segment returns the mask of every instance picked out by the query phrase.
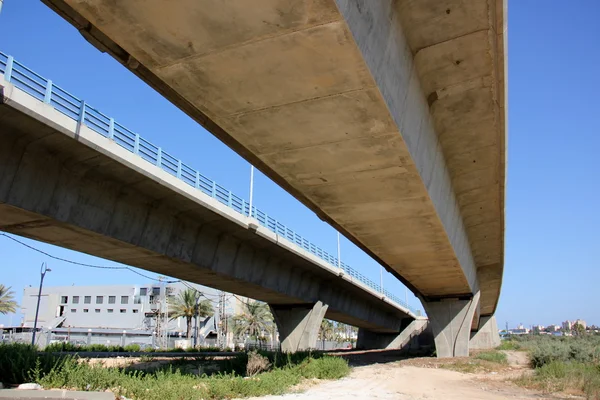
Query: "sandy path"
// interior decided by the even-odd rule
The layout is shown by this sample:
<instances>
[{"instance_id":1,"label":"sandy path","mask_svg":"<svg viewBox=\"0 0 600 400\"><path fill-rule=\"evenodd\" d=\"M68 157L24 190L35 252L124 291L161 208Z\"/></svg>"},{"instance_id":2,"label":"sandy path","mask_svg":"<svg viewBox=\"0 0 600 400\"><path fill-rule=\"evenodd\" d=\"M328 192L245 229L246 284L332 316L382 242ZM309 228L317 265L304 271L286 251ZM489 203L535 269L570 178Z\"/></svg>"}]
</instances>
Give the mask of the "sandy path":
<instances>
[{"instance_id":1,"label":"sandy path","mask_svg":"<svg viewBox=\"0 0 600 400\"><path fill-rule=\"evenodd\" d=\"M296 393L279 396L269 396L256 399L267 400L309 399L314 400L344 399L415 400L486 400L509 399L557 399L553 397L545 397L507 383L492 380L488 381L482 375L471 375L443 369L429 368L424 368L391 364L377 364L354 368L351 374L342 380L325 382L312 387L301 393Z\"/></svg>"}]
</instances>

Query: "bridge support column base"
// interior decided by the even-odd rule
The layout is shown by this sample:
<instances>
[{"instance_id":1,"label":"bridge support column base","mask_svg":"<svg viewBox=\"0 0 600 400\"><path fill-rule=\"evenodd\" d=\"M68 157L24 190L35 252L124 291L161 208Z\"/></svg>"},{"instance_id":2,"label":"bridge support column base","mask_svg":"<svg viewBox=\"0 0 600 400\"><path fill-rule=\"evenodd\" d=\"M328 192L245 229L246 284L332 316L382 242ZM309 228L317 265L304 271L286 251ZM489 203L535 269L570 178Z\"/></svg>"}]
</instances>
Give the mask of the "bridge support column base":
<instances>
[{"instance_id":1,"label":"bridge support column base","mask_svg":"<svg viewBox=\"0 0 600 400\"><path fill-rule=\"evenodd\" d=\"M402 329L400 333L383 333L373 332L363 328L359 328L357 343L357 348L366 350L375 349L403 349L412 342L412 339L419 335L427 326L427 319L407 320L402 322Z\"/></svg>"},{"instance_id":2,"label":"bridge support column base","mask_svg":"<svg viewBox=\"0 0 600 400\"><path fill-rule=\"evenodd\" d=\"M478 292L470 299L443 299L439 301L422 301L428 316L436 348L436 353L438 358L460 357L469 355L469 344L471 328L475 312L479 305L479 299L480 293Z\"/></svg>"},{"instance_id":3,"label":"bridge support column base","mask_svg":"<svg viewBox=\"0 0 600 400\"><path fill-rule=\"evenodd\" d=\"M320 326L327 310L328 306L319 301L313 305L270 305L273 316L278 329L282 352L294 352L316 348Z\"/></svg>"},{"instance_id":4,"label":"bridge support column base","mask_svg":"<svg viewBox=\"0 0 600 400\"><path fill-rule=\"evenodd\" d=\"M470 349L479 349L481 350L497 348L501 343L500 337L498 331L497 322L495 316L481 316L478 331L471 333L471 337L469 345Z\"/></svg>"}]
</instances>

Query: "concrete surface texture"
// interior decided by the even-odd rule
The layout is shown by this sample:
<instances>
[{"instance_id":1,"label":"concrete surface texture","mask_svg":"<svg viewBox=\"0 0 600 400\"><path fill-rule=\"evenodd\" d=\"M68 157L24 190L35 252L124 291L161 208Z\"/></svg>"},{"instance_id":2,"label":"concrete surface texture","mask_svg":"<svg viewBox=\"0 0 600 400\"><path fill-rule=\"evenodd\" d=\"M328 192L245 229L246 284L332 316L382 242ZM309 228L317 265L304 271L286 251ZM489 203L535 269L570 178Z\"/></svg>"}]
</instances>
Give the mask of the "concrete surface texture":
<instances>
[{"instance_id":1,"label":"concrete surface texture","mask_svg":"<svg viewBox=\"0 0 600 400\"><path fill-rule=\"evenodd\" d=\"M319 301L312 305L300 305L296 306L288 305L272 305L270 306L279 334L279 338L281 345L281 350L285 352L294 352L305 349L315 348L321 324L329 306Z\"/></svg>"},{"instance_id":2,"label":"concrete surface texture","mask_svg":"<svg viewBox=\"0 0 600 400\"><path fill-rule=\"evenodd\" d=\"M501 343L496 318L495 316L488 316L484 317L481 317L480 326L478 330L472 333L469 345L470 349L490 349L498 347Z\"/></svg>"},{"instance_id":3,"label":"concrete surface texture","mask_svg":"<svg viewBox=\"0 0 600 400\"><path fill-rule=\"evenodd\" d=\"M413 320L405 320L399 334L380 333L372 332L366 329L359 329L357 344L357 349L402 349L416 336L425 330L428 324L428 320L425 318L418 318Z\"/></svg>"},{"instance_id":4,"label":"concrete surface texture","mask_svg":"<svg viewBox=\"0 0 600 400\"><path fill-rule=\"evenodd\" d=\"M424 302L424 304L429 320L434 338L437 356L440 358L455 357L465 357L469 355L469 344L472 322L479 307L480 294L476 293L474 297L469 299L443 299L439 301L428 302Z\"/></svg>"},{"instance_id":5,"label":"concrete surface texture","mask_svg":"<svg viewBox=\"0 0 600 400\"><path fill-rule=\"evenodd\" d=\"M376 1L338 0L260 0L250 3L213 0L183 0L173 6L165 0L42 0L71 23L96 47L109 53L336 228L379 261L427 301L447 297L462 298L481 293L479 315L493 315L497 305L503 272L505 152L505 2L501 0L388 0Z\"/></svg>"},{"instance_id":6,"label":"concrete surface texture","mask_svg":"<svg viewBox=\"0 0 600 400\"><path fill-rule=\"evenodd\" d=\"M0 89L3 93L0 111L0 230L16 234L193 282L264 301L279 308L322 302L327 305L325 317L378 332L399 332L402 319L415 317L412 313L344 274L334 267L230 209L164 171L73 120L0 79Z\"/></svg>"}]
</instances>

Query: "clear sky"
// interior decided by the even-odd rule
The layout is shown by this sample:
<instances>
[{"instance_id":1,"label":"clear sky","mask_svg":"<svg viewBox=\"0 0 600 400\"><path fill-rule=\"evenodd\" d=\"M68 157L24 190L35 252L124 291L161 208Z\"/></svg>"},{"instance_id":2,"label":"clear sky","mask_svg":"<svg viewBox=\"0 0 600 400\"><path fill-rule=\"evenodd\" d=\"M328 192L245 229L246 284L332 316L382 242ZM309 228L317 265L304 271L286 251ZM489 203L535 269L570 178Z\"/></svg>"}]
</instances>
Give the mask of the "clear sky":
<instances>
[{"instance_id":1,"label":"clear sky","mask_svg":"<svg viewBox=\"0 0 600 400\"><path fill-rule=\"evenodd\" d=\"M600 6L597 1L548 2L542 7L538 0L518 0L509 3L509 122L505 273L502 293L497 314L499 324L547 324L578 318L600 325L598 286L600 282L600 264L595 252L600 246L600 217L597 207L600 195L600 131L596 113L600 111L600 26L597 22ZM250 165L111 58L92 47L68 24L37 0L6 0L0 16L0 51L11 55L24 64L184 161L244 198L248 197ZM20 301L23 287L39 285L39 265L46 260L53 271L46 276L45 285L74 285L142 283L145 279L126 271L106 271L83 268L52 260L0 236L0 282L13 287ZM259 172L255 177L254 203L334 255L336 251L336 232ZM375 281L379 281L379 265L343 238L342 259ZM57 256L76 261L102 265L115 265L108 261L44 244L26 240L29 244ZM404 298L405 288L390 275L384 273L384 284ZM18 323L20 316L0 316L0 324ZM409 303L420 308L417 299L409 294Z\"/></svg>"}]
</instances>

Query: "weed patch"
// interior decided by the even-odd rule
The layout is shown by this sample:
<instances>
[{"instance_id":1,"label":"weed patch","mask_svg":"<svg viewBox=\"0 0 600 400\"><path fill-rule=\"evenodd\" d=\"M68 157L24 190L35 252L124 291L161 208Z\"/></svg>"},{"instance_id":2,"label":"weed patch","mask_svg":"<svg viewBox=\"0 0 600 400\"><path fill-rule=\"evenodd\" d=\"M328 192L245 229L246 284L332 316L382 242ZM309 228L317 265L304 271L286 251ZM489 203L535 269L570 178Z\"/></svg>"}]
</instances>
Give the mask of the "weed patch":
<instances>
[{"instance_id":1,"label":"weed patch","mask_svg":"<svg viewBox=\"0 0 600 400\"><path fill-rule=\"evenodd\" d=\"M476 354L475 358L478 359L490 362L492 362L500 364L507 364L507 358L506 354L500 351L493 350L491 351L487 351Z\"/></svg>"}]
</instances>

